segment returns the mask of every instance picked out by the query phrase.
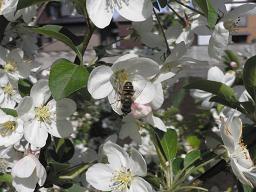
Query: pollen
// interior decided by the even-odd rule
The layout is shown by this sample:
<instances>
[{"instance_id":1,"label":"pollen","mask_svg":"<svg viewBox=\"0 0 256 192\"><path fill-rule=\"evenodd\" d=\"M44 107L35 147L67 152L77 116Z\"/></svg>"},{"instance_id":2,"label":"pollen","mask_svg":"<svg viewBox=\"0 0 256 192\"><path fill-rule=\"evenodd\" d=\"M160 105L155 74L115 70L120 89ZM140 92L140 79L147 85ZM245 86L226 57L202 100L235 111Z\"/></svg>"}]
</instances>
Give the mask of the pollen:
<instances>
[{"instance_id":1,"label":"pollen","mask_svg":"<svg viewBox=\"0 0 256 192\"><path fill-rule=\"evenodd\" d=\"M115 76L116 81L117 81L122 84L123 84L127 81L128 81L129 76L127 72L123 69L118 71L114 74Z\"/></svg>"},{"instance_id":2,"label":"pollen","mask_svg":"<svg viewBox=\"0 0 256 192\"><path fill-rule=\"evenodd\" d=\"M13 95L13 88L11 84L9 83L7 84L3 87L4 94L5 93L11 95Z\"/></svg>"},{"instance_id":3,"label":"pollen","mask_svg":"<svg viewBox=\"0 0 256 192\"><path fill-rule=\"evenodd\" d=\"M4 66L4 70L7 72L14 72L16 69L16 63L15 62L10 60L9 62L8 60Z\"/></svg>"},{"instance_id":4,"label":"pollen","mask_svg":"<svg viewBox=\"0 0 256 192\"><path fill-rule=\"evenodd\" d=\"M0 171L1 173L5 173L7 171L8 167L8 163L5 159L1 159L0 157Z\"/></svg>"},{"instance_id":5,"label":"pollen","mask_svg":"<svg viewBox=\"0 0 256 192\"><path fill-rule=\"evenodd\" d=\"M114 178L113 176L112 180L114 183L112 187L113 190L118 191L122 191L128 189L131 183L132 179L132 173L128 170L119 170L121 171L116 171L114 174Z\"/></svg>"},{"instance_id":6,"label":"pollen","mask_svg":"<svg viewBox=\"0 0 256 192\"><path fill-rule=\"evenodd\" d=\"M0 135L3 137L7 136L8 135L9 135L16 130L16 122L14 121L9 121L5 122L1 124L0 125Z\"/></svg>"},{"instance_id":7,"label":"pollen","mask_svg":"<svg viewBox=\"0 0 256 192\"><path fill-rule=\"evenodd\" d=\"M40 106L42 107L37 107L35 110L36 118L40 121L45 121L43 122L48 121L50 120L50 118L51 114L49 108L46 106Z\"/></svg>"}]
</instances>

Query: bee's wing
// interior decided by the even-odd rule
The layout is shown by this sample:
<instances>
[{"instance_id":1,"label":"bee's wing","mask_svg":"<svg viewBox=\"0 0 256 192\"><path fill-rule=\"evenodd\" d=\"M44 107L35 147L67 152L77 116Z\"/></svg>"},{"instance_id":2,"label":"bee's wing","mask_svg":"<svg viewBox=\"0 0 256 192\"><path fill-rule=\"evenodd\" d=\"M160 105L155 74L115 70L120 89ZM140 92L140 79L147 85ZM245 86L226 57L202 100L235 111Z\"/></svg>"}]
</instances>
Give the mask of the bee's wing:
<instances>
[{"instance_id":1,"label":"bee's wing","mask_svg":"<svg viewBox=\"0 0 256 192\"><path fill-rule=\"evenodd\" d=\"M133 83L134 91L135 91L133 97L133 101L137 102L135 103L145 104L149 103L154 99L155 95L155 86L148 80L139 75L135 75L132 82Z\"/></svg>"},{"instance_id":2,"label":"bee's wing","mask_svg":"<svg viewBox=\"0 0 256 192\"><path fill-rule=\"evenodd\" d=\"M121 96L115 89L109 94L108 99L110 104L113 110L120 115L122 115L123 114L121 110L122 106L121 100Z\"/></svg>"}]
</instances>

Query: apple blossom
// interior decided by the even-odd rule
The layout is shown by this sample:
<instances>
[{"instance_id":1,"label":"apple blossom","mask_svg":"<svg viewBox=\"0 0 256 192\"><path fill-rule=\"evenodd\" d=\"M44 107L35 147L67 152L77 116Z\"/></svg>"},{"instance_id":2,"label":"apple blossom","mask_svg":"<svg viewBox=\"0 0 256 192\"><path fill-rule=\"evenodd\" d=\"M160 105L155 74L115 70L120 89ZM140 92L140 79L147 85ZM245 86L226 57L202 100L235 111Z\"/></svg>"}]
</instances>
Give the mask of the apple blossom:
<instances>
[{"instance_id":1,"label":"apple blossom","mask_svg":"<svg viewBox=\"0 0 256 192\"><path fill-rule=\"evenodd\" d=\"M122 90L122 86L126 81L130 81L133 85L135 93L134 92L133 101L140 104L145 104L149 103L154 99L156 91L154 86L150 79L159 73L159 65L154 61L150 59L146 58L139 58L132 54L128 54L121 57L110 67L102 65L94 69L91 73L89 77L88 84L88 90L94 99L100 99L104 98L108 96L109 103L110 103L114 111L120 115L124 114L121 110L122 104L120 99Z\"/></svg>"},{"instance_id":2,"label":"apple blossom","mask_svg":"<svg viewBox=\"0 0 256 192\"><path fill-rule=\"evenodd\" d=\"M129 20L134 21L141 21L145 20L151 16L153 7L151 1L149 0L95 0L86 0L86 6L88 14L91 20L96 26L100 28L104 28L110 24L110 23L115 10L116 11L123 17Z\"/></svg>"},{"instance_id":3,"label":"apple blossom","mask_svg":"<svg viewBox=\"0 0 256 192\"><path fill-rule=\"evenodd\" d=\"M15 162L16 162L20 159L21 159L23 154L22 153L17 151L14 147L15 146L9 146L7 147L0 147L0 173L12 172L11 171L11 170Z\"/></svg>"},{"instance_id":4,"label":"apple blossom","mask_svg":"<svg viewBox=\"0 0 256 192\"><path fill-rule=\"evenodd\" d=\"M125 192L137 192L141 191L146 192L152 192L153 190L150 184L140 177L147 176L147 166L145 161L141 155L137 150L133 149L132 148L130 157L127 152L118 145L108 141L103 146L103 153L107 156L108 160L108 164L98 163L89 168L86 174L86 178L87 182L97 189L102 191Z\"/></svg>"},{"instance_id":5,"label":"apple blossom","mask_svg":"<svg viewBox=\"0 0 256 192\"><path fill-rule=\"evenodd\" d=\"M13 181L12 183L17 192L32 192L35 190L37 183L41 186L44 184L47 176L46 170L37 158L37 157L31 154L29 154L21 159L13 165L12 172Z\"/></svg>"},{"instance_id":6,"label":"apple blossom","mask_svg":"<svg viewBox=\"0 0 256 192\"><path fill-rule=\"evenodd\" d=\"M216 67L211 67L208 71L207 80L220 82L230 86L234 83L235 79L235 72L233 71L228 71L225 75L218 67L214 66ZM192 95L194 98L202 100L201 106L205 108L211 108L214 104L213 102L209 102L209 101L212 96L212 94L201 90L194 90L193 92L192 90Z\"/></svg>"},{"instance_id":7,"label":"apple blossom","mask_svg":"<svg viewBox=\"0 0 256 192\"><path fill-rule=\"evenodd\" d=\"M76 108L76 104L73 100L66 98L58 101L52 100L48 101L51 95L49 89L47 80L39 80L32 88L29 96L24 97L20 103L17 108L18 115L24 122L24 136L27 141L36 147L43 147L46 143L48 133L56 137L60 138L69 136L73 131L72 124L66 119L75 112Z\"/></svg>"},{"instance_id":8,"label":"apple blossom","mask_svg":"<svg viewBox=\"0 0 256 192\"><path fill-rule=\"evenodd\" d=\"M225 49L229 42L230 32L232 32L236 30L237 24L239 17L243 16L252 15L256 15L256 5L251 3L247 3L239 6L235 8L228 12L227 12L226 8L222 13L222 17L219 21L215 26L214 30L209 42L208 51L210 57L220 60L222 59L224 49ZM218 6L222 8L222 9L226 7L225 6L224 1L219 1Z\"/></svg>"},{"instance_id":9,"label":"apple blossom","mask_svg":"<svg viewBox=\"0 0 256 192\"><path fill-rule=\"evenodd\" d=\"M26 78L29 76L31 68L32 68L32 63L29 62L24 60L24 52L20 49L14 49L10 51L2 47L0 47L0 64L3 68L2 72L3 71L10 77L17 80L21 78Z\"/></svg>"},{"instance_id":10,"label":"apple blossom","mask_svg":"<svg viewBox=\"0 0 256 192\"><path fill-rule=\"evenodd\" d=\"M0 109L0 146L3 146L7 147L15 144L19 142L23 136L23 123L20 119L6 114L2 111Z\"/></svg>"},{"instance_id":11,"label":"apple blossom","mask_svg":"<svg viewBox=\"0 0 256 192\"><path fill-rule=\"evenodd\" d=\"M11 78L8 78L7 74L1 71L0 72L0 107L3 108L9 108L13 109L16 105L16 104L20 102L21 98L21 96L19 93L18 86L18 82L15 80Z\"/></svg>"},{"instance_id":12,"label":"apple blossom","mask_svg":"<svg viewBox=\"0 0 256 192\"><path fill-rule=\"evenodd\" d=\"M240 119L241 118L230 116L228 120L224 120L224 118L221 119L222 123L220 129L221 139L222 137L223 142L228 154L228 156L230 160L230 164L233 171L237 178L244 184L251 186L251 187L256 186L256 177L255 168L252 160L248 151L241 138L242 136L242 123Z\"/></svg>"}]
</instances>

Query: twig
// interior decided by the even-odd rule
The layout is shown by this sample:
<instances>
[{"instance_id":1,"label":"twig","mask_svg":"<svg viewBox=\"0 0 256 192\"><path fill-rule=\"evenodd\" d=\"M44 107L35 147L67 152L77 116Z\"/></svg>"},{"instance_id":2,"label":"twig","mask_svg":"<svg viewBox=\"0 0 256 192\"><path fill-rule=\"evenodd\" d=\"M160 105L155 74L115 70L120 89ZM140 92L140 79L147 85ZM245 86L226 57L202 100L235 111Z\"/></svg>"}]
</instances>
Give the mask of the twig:
<instances>
[{"instance_id":1,"label":"twig","mask_svg":"<svg viewBox=\"0 0 256 192\"><path fill-rule=\"evenodd\" d=\"M175 2L193 11L197 13L203 15L201 16L205 16L206 15L202 12L194 8L187 5L182 2L178 1L180 0L175 0Z\"/></svg>"},{"instance_id":2,"label":"twig","mask_svg":"<svg viewBox=\"0 0 256 192\"><path fill-rule=\"evenodd\" d=\"M167 4L168 8L170 8L174 14L176 14L178 18L182 21L185 26L186 24L186 22L184 18L171 7L171 5Z\"/></svg>"},{"instance_id":3,"label":"twig","mask_svg":"<svg viewBox=\"0 0 256 192\"><path fill-rule=\"evenodd\" d=\"M171 54L171 50L170 50L168 42L163 28L161 24L160 20L155 10L153 8L154 15L155 15L160 28L160 30L164 39L166 46L167 50L166 54L167 52L167 56L169 56Z\"/></svg>"}]
</instances>

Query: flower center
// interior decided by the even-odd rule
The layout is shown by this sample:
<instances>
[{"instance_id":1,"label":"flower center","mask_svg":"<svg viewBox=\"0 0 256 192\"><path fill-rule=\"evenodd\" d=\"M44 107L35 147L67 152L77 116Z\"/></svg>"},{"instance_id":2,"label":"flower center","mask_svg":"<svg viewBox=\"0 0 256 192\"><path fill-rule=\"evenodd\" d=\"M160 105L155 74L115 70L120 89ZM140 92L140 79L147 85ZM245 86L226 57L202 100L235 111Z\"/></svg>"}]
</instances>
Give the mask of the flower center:
<instances>
[{"instance_id":1,"label":"flower center","mask_svg":"<svg viewBox=\"0 0 256 192\"><path fill-rule=\"evenodd\" d=\"M46 106L42 106L40 107L36 107L35 111L36 117L36 119L37 117L39 121L48 121L50 120L50 116L51 114L49 108Z\"/></svg>"},{"instance_id":2,"label":"flower center","mask_svg":"<svg viewBox=\"0 0 256 192\"><path fill-rule=\"evenodd\" d=\"M4 66L4 69L5 71L11 73L9 72L14 72L16 69L16 63L15 62L10 60L9 62L8 60Z\"/></svg>"},{"instance_id":3,"label":"flower center","mask_svg":"<svg viewBox=\"0 0 256 192\"><path fill-rule=\"evenodd\" d=\"M14 121L7 121L7 122L0 124L0 135L3 137L7 136L8 135L9 135L16 130L16 122Z\"/></svg>"},{"instance_id":4,"label":"flower center","mask_svg":"<svg viewBox=\"0 0 256 192\"><path fill-rule=\"evenodd\" d=\"M5 93L11 95L13 95L13 88L11 84L9 83L7 84L3 87L4 94Z\"/></svg>"},{"instance_id":5,"label":"flower center","mask_svg":"<svg viewBox=\"0 0 256 192\"><path fill-rule=\"evenodd\" d=\"M8 163L5 159L1 159L0 157L0 173L5 173L7 171L8 167Z\"/></svg>"},{"instance_id":6,"label":"flower center","mask_svg":"<svg viewBox=\"0 0 256 192\"><path fill-rule=\"evenodd\" d=\"M231 20L225 21L223 25L224 25L225 28L231 32L236 32L238 29L238 25L240 21L240 20L239 16L236 20Z\"/></svg>"},{"instance_id":7,"label":"flower center","mask_svg":"<svg viewBox=\"0 0 256 192\"><path fill-rule=\"evenodd\" d=\"M123 68L122 70L118 70L117 73L116 71L114 75L116 84L117 82L121 84L121 85L125 83L127 80L128 82L129 77L128 73Z\"/></svg>"},{"instance_id":8,"label":"flower center","mask_svg":"<svg viewBox=\"0 0 256 192\"><path fill-rule=\"evenodd\" d=\"M112 190L118 191L122 191L128 189L132 180L132 173L128 170L121 170L119 171L118 171L114 173L114 178L113 176L112 180L114 183L112 187Z\"/></svg>"}]
</instances>

